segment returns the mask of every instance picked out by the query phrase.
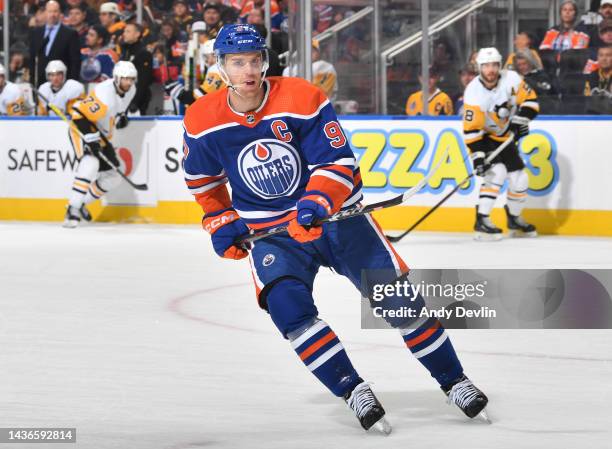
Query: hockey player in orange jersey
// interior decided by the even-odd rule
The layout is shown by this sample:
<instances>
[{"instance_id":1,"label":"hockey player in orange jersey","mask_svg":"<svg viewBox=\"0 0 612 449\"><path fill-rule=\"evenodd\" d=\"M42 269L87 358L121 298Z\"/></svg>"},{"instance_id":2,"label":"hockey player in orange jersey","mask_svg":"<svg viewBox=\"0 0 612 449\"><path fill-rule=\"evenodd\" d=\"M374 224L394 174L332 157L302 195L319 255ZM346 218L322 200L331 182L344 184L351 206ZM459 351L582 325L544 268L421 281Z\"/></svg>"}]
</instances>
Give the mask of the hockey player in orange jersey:
<instances>
[{"instance_id":1,"label":"hockey player in orange jersey","mask_svg":"<svg viewBox=\"0 0 612 449\"><path fill-rule=\"evenodd\" d=\"M364 215L320 225L320 220L361 201L361 175L353 153L329 100L319 88L301 79L281 77L265 78L268 63L265 41L254 28L247 25L226 25L218 34L214 47L221 74L228 87L202 97L188 108L184 121L184 175L187 186L203 209L203 228L210 233L214 250L221 257L238 260L249 258L259 306L266 311L277 328L310 372L336 396L344 399L364 429L374 428L388 435L391 430L381 403L353 366L339 338L325 321L319 317L313 296L313 282L320 267L329 267L350 280L367 298L372 282L387 284L409 270L370 215ZM436 381L449 400L472 419L483 411L488 399L465 375L446 331L437 318L400 318L386 320L399 331L404 344ZM278 234L256 241L249 250L235 241L253 229L264 229L288 223L288 234ZM422 311L424 299L418 294L412 306ZM376 273L364 283L363 272ZM397 304L398 297L388 301Z\"/></svg>"}]
</instances>

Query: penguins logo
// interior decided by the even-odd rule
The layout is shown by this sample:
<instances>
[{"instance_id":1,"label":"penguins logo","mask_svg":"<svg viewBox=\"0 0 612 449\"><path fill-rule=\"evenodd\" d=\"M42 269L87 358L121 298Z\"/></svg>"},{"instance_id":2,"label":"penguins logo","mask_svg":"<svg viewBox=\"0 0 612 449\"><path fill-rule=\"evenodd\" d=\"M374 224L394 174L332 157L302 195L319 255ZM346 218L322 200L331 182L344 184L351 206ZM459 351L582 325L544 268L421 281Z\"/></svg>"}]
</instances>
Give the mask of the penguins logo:
<instances>
[{"instance_id":1,"label":"penguins logo","mask_svg":"<svg viewBox=\"0 0 612 449\"><path fill-rule=\"evenodd\" d=\"M251 143L242 149L238 157L238 165L240 176L250 190L260 197L266 199L276 198L291 195L297 188L301 175L301 163L297 150L289 144L273 139L261 139Z\"/></svg>"}]
</instances>

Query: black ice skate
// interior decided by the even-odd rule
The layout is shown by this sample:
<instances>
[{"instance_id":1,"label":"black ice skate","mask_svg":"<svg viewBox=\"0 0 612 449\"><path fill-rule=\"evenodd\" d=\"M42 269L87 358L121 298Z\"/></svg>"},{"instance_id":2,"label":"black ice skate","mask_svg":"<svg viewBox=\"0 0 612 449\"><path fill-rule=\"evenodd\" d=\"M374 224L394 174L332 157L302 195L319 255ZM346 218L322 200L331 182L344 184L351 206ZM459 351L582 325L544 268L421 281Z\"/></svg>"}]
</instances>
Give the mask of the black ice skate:
<instances>
[{"instance_id":1,"label":"black ice skate","mask_svg":"<svg viewBox=\"0 0 612 449\"><path fill-rule=\"evenodd\" d=\"M479 241L494 241L502 239L502 230L494 225L489 216L478 213L478 209L477 208L476 218L476 222L474 227L475 233L475 239Z\"/></svg>"},{"instance_id":2,"label":"black ice skate","mask_svg":"<svg viewBox=\"0 0 612 449\"><path fill-rule=\"evenodd\" d=\"M473 418L481 414L483 419L489 423L491 422L485 410L488 400L487 396L480 390L464 375L454 382L441 388L448 397L447 402L449 404L453 403L459 407L469 418Z\"/></svg>"},{"instance_id":3,"label":"black ice skate","mask_svg":"<svg viewBox=\"0 0 612 449\"><path fill-rule=\"evenodd\" d=\"M505 205L505 209L507 217L507 223L510 237L537 237L537 232L535 226L526 222L521 216L514 216L510 214L509 208Z\"/></svg>"},{"instance_id":4,"label":"black ice skate","mask_svg":"<svg viewBox=\"0 0 612 449\"><path fill-rule=\"evenodd\" d=\"M68 228L73 228L77 227L81 219L79 212L76 208L71 206L67 206L67 210L65 215L65 219L63 223L63 227Z\"/></svg>"},{"instance_id":5,"label":"black ice skate","mask_svg":"<svg viewBox=\"0 0 612 449\"><path fill-rule=\"evenodd\" d=\"M373 428L386 435L390 434L392 430L391 426L385 418L385 411L370 388L368 382L362 382L355 387L352 392L349 392L344 398L346 402L355 413L362 426L366 431L373 427Z\"/></svg>"},{"instance_id":6,"label":"black ice skate","mask_svg":"<svg viewBox=\"0 0 612 449\"><path fill-rule=\"evenodd\" d=\"M81 217L84 221L89 222L92 220L92 217L90 213L83 203L79 210L79 213Z\"/></svg>"}]
</instances>

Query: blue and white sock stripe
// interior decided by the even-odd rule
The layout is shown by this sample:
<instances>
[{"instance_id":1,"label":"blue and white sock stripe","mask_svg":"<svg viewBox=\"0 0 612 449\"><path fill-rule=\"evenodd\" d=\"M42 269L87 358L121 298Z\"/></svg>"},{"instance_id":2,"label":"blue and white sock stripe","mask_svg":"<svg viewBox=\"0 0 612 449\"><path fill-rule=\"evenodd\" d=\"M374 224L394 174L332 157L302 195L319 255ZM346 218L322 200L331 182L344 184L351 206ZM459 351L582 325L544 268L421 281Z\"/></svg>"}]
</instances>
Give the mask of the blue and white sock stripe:
<instances>
[{"instance_id":1,"label":"blue and white sock stripe","mask_svg":"<svg viewBox=\"0 0 612 449\"><path fill-rule=\"evenodd\" d=\"M299 353L300 352L300 348L304 349L306 344L308 345L312 343L314 338L325 330L329 331L330 329L326 322L321 320L317 320L314 324L296 338L291 341L291 345L294 350Z\"/></svg>"},{"instance_id":2,"label":"blue and white sock stripe","mask_svg":"<svg viewBox=\"0 0 612 449\"><path fill-rule=\"evenodd\" d=\"M415 357L420 358L425 356L431 353L440 347L448 338L444 328L438 320L434 318L430 318L413 332L403 335L406 346L408 347Z\"/></svg>"},{"instance_id":3,"label":"blue and white sock stripe","mask_svg":"<svg viewBox=\"0 0 612 449\"><path fill-rule=\"evenodd\" d=\"M338 353L344 350L344 349L338 338L325 322L318 321L295 340L291 342L293 348L310 371L313 371L320 367Z\"/></svg>"}]
</instances>

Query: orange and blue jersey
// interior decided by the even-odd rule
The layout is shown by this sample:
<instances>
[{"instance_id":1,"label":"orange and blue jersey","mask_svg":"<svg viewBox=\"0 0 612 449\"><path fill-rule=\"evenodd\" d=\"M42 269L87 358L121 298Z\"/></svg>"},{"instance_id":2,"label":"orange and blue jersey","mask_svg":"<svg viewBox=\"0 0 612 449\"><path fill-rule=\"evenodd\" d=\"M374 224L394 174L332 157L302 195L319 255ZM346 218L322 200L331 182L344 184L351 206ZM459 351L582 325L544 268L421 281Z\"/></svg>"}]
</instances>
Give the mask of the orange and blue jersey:
<instances>
[{"instance_id":1,"label":"orange and blue jersey","mask_svg":"<svg viewBox=\"0 0 612 449\"><path fill-rule=\"evenodd\" d=\"M215 214L227 208L234 208L245 222L253 229L262 229L287 222L296 215L296 203L306 192L320 194L327 198L334 212L357 203L362 199L362 183L358 165L330 102L319 88L299 78L270 77L265 82L266 93L261 106L255 111L244 113L235 112L228 103L228 89L224 88L200 98L188 108L184 121L184 175L188 188L202 207L205 214ZM231 199L226 185L231 184Z\"/></svg>"}]
</instances>

